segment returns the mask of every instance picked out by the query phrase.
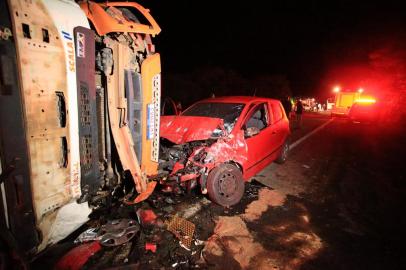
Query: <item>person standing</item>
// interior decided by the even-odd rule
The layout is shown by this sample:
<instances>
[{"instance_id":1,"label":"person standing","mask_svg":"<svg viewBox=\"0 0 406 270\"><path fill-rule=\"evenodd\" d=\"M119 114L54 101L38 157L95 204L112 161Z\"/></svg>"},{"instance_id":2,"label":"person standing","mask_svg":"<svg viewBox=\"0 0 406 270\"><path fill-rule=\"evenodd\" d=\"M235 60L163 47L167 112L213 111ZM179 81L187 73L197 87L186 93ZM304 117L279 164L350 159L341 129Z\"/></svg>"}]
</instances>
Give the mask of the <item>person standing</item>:
<instances>
[{"instance_id":1,"label":"person standing","mask_svg":"<svg viewBox=\"0 0 406 270\"><path fill-rule=\"evenodd\" d=\"M286 114L289 120L291 118L292 104L290 100L290 98L288 95L282 102L282 107L283 105Z\"/></svg>"},{"instance_id":2,"label":"person standing","mask_svg":"<svg viewBox=\"0 0 406 270\"><path fill-rule=\"evenodd\" d=\"M299 99L296 104L296 116L297 128L301 129L302 127L302 119L303 109L303 105L300 99Z\"/></svg>"}]
</instances>

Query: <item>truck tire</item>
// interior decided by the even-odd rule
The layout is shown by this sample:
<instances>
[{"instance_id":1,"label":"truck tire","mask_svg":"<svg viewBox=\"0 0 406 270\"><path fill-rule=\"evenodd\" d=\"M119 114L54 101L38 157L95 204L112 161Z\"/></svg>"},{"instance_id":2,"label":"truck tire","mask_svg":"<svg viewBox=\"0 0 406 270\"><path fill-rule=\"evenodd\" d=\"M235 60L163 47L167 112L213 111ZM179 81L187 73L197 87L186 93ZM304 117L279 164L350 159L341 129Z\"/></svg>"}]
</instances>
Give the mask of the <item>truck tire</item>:
<instances>
[{"instance_id":1,"label":"truck tire","mask_svg":"<svg viewBox=\"0 0 406 270\"><path fill-rule=\"evenodd\" d=\"M237 204L241 199L244 194L245 188L245 184L242 175L241 171L235 166L231 164L221 164L210 172L208 176L207 183L207 187L209 198L214 202L222 206L228 207Z\"/></svg>"}]
</instances>

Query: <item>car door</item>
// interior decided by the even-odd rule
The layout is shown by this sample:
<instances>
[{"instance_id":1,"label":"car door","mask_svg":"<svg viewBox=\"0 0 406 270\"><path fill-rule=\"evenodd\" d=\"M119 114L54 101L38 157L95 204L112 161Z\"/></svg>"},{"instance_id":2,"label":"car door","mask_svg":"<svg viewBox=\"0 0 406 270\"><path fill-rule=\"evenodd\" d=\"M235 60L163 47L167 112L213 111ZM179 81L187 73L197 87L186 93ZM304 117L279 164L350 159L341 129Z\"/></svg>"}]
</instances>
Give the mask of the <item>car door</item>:
<instances>
[{"instance_id":1,"label":"car door","mask_svg":"<svg viewBox=\"0 0 406 270\"><path fill-rule=\"evenodd\" d=\"M279 101L272 101L271 104L273 122L272 125L273 132L272 143L272 147L273 151L276 151L284 142L286 138L287 133L286 130L286 124L282 106Z\"/></svg>"},{"instance_id":2,"label":"car door","mask_svg":"<svg viewBox=\"0 0 406 270\"><path fill-rule=\"evenodd\" d=\"M250 128L255 127L259 129L259 133L255 135L251 136L245 136L245 139L247 147L248 159L245 167L246 167L248 171L256 170L255 168L270 154L273 147L272 145L273 143L271 139L274 131L271 124L272 119L272 115L270 113L269 104L265 102L263 103L257 104L249 111L242 127L245 133Z\"/></svg>"}]
</instances>

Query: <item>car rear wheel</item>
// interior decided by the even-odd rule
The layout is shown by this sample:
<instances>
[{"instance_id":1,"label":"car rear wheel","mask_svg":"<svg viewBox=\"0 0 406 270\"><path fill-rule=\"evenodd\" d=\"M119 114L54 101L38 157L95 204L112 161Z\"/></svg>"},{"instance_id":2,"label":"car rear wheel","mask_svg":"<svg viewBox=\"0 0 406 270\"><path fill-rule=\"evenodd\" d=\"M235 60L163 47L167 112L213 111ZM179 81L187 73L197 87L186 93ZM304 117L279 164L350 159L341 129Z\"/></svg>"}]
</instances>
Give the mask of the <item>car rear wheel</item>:
<instances>
[{"instance_id":1,"label":"car rear wheel","mask_svg":"<svg viewBox=\"0 0 406 270\"><path fill-rule=\"evenodd\" d=\"M282 146L280 153L278 157L275 161L276 163L281 164L285 163L288 157L289 149L289 145L287 139Z\"/></svg>"},{"instance_id":2,"label":"car rear wheel","mask_svg":"<svg viewBox=\"0 0 406 270\"><path fill-rule=\"evenodd\" d=\"M207 187L209 198L214 202L220 205L228 207L237 204L241 199L244 193L245 188L245 184L242 175L241 171L235 166L231 164L222 164L212 170L209 174L207 181Z\"/></svg>"}]
</instances>

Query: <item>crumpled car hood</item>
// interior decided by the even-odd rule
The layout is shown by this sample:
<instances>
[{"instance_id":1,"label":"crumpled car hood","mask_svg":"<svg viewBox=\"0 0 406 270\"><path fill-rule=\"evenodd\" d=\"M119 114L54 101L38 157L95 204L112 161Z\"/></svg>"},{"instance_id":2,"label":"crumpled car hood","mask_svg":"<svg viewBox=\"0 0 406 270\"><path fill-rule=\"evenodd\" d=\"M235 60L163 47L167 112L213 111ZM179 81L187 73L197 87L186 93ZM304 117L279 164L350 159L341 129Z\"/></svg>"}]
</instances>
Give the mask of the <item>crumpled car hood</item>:
<instances>
[{"instance_id":1,"label":"crumpled car hood","mask_svg":"<svg viewBox=\"0 0 406 270\"><path fill-rule=\"evenodd\" d=\"M180 144L200 140L205 140L210 138L214 130L219 127L223 125L223 120L219 118L202 117L192 116L161 116L160 131L160 136L176 144Z\"/></svg>"}]
</instances>

